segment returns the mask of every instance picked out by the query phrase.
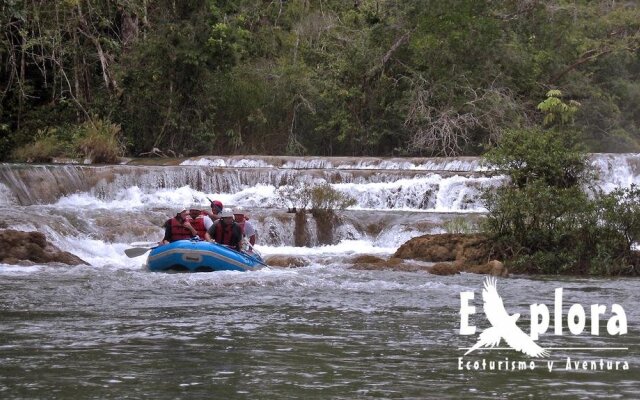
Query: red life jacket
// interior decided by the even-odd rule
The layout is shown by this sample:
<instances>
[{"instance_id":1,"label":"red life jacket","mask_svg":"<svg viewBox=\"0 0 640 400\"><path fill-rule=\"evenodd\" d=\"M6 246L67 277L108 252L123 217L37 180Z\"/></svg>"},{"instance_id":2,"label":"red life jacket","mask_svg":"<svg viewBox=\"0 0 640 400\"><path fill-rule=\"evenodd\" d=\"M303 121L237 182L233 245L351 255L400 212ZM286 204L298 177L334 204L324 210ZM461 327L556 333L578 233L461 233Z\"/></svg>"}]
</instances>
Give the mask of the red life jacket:
<instances>
[{"instance_id":1,"label":"red life jacket","mask_svg":"<svg viewBox=\"0 0 640 400\"><path fill-rule=\"evenodd\" d=\"M243 214L234 214L235 222L240 226L242 234L244 235L245 231L245 226L246 220Z\"/></svg>"},{"instance_id":2,"label":"red life jacket","mask_svg":"<svg viewBox=\"0 0 640 400\"><path fill-rule=\"evenodd\" d=\"M171 242L186 239L191 239L192 235L191 231L185 227L174 217L170 221L171 238Z\"/></svg>"},{"instance_id":3,"label":"red life jacket","mask_svg":"<svg viewBox=\"0 0 640 400\"><path fill-rule=\"evenodd\" d=\"M207 231L205 227L203 216L199 216L199 217L190 220L190 222L192 226L197 232L198 236L203 240L205 239L205 234Z\"/></svg>"},{"instance_id":4,"label":"red life jacket","mask_svg":"<svg viewBox=\"0 0 640 400\"><path fill-rule=\"evenodd\" d=\"M214 238L216 242L220 244L231 245L231 243L233 232L233 224L224 224L219 220L214 222L215 226L215 236Z\"/></svg>"},{"instance_id":5,"label":"red life jacket","mask_svg":"<svg viewBox=\"0 0 640 400\"><path fill-rule=\"evenodd\" d=\"M238 224L240 226L242 234L244 235L245 231L245 222L247 221L244 221L240 222L236 222L236 224Z\"/></svg>"}]
</instances>

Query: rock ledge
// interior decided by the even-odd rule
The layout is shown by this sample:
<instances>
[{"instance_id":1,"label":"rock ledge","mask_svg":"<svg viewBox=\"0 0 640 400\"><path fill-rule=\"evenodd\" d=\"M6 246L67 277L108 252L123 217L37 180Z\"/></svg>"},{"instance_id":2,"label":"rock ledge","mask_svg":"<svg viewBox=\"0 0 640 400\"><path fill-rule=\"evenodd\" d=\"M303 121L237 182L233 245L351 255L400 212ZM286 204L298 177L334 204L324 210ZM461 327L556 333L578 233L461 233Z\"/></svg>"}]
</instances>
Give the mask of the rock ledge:
<instances>
[{"instance_id":1,"label":"rock ledge","mask_svg":"<svg viewBox=\"0 0 640 400\"><path fill-rule=\"evenodd\" d=\"M27 232L8 229L4 230L0 230L0 263L20 265L27 265L53 263L60 263L70 265L79 265L83 264L88 265L88 263L76 256L68 252L61 250L47 241L45 235L39 232Z\"/></svg>"}]
</instances>

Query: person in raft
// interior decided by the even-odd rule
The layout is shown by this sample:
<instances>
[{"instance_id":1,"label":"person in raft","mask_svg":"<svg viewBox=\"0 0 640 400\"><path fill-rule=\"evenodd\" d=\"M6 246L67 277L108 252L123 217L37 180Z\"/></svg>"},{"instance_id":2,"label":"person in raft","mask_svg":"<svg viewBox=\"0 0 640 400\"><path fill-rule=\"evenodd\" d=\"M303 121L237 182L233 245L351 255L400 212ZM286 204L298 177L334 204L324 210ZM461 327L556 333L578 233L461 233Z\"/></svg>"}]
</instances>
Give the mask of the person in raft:
<instances>
[{"instance_id":1,"label":"person in raft","mask_svg":"<svg viewBox=\"0 0 640 400\"><path fill-rule=\"evenodd\" d=\"M198 205L192 205L189 209L189 222L194 229L195 229L200 240L206 240L206 234L207 230L205 226L205 219L207 216L201 209Z\"/></svg>"},{"instance_id":2,"label":"person in raft","mask_svg":"<svg viewBox=\"0 0 640 400\"><path fill-rule=\"evenodd\" d=\"M211 211L203 211L205 215L204 220L204 224L206 231L212 226L214 221L218 220L220 212L224 209L222 201L217 200L210 201Z\"/></svg>"},{"instance_id":3,"label":"person in raft","mask_svg":"<svg viewBox=\"0 0 640 400\"><path fill-rule=\"evenodd\" d=\"M243 237L241 228L234 220L234 215L232 210L228 209L224 209L219 214L219 219L213 222L213 225L208 230L206 236L206 240L228 246L238 251L241 251L241 246Z\"/></svg>"},{"instance_id":4,"label":"person in raft","mask_svg":"<svg viewBox=\"0 0 640 400\"><path fill-rule=\"evenodd\" d=\"M244 236L251 246L255 245L257 237L257 233L255 228L253 226L248 220L248 215L244 211L236 209L234 212L234 218L235 222L239 224L242 230Z\"/></svg>"},{"instance_id":5,"label":"person in raft","mask_svg":"<svg viewBox=\"0 0 640 400\"><path fill-rule=\"evenodd\" d=\"M161 245L173 242L179 240L190 239L194 237L198 237L198 232L191 224L188 208L186 206L172 218L166 221L164 224L165 233L163 239L158 243Z\"/></svg>"}]
</instances>

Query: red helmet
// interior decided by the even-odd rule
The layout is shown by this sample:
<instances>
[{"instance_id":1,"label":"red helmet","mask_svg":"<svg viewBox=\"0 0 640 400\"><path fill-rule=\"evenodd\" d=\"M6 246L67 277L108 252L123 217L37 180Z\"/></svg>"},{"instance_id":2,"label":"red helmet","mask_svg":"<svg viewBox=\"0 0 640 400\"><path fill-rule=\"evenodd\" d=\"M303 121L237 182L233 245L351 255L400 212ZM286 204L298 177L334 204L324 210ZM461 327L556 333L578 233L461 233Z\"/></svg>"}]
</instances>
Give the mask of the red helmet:
<instances>
[{"instance_id":1,"label":"red helmet","mask_svg":"<svg viewBox=\"0 0 640 400\"><path fill-rule=\"evenodd\" d=\"M218 200L214 200L212 201L211 202L211 207L212 211L217 212L215 213L220 213L224 207L222 202L221 202Z\"/></svg>"}]
</instances>

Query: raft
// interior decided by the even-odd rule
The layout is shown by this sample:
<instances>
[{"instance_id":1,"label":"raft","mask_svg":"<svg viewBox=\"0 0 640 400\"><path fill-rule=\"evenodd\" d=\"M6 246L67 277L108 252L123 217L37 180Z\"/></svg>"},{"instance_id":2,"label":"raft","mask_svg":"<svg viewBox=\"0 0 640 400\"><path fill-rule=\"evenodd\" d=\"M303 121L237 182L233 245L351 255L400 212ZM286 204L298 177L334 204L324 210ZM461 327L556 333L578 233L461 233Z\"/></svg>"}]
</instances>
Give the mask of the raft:
<instances>
[{"instance_id":1,"label":"raft","mask_svg":"<svg viewBox=\"0 0 640 400\"><path fill-rule=\"evenodd\" d=\"M240 252L220 244L196 240L180 240L153 248L148 257L146 267L152 271L202 272L223 271L248 271L258 269L266 265L262 260L259 254Z\"/></svg>"}]
</instances>

